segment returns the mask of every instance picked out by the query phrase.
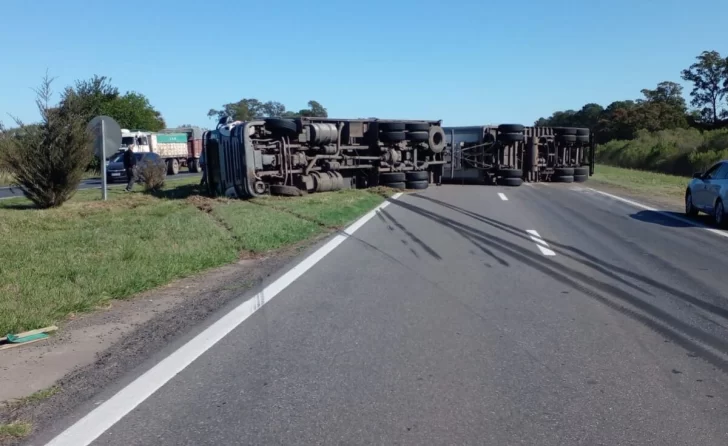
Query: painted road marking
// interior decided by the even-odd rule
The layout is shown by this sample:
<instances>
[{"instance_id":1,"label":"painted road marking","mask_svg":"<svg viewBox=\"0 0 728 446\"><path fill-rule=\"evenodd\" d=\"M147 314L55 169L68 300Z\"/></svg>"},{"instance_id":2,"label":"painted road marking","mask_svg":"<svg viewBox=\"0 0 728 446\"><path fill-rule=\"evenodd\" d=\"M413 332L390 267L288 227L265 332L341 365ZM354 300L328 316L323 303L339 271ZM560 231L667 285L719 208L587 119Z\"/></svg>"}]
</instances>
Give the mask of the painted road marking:
<instances>
[{"instance_id":1,"label":"painted road marking","mask_svg":"<svg viewBox=\"0 0 728 446\"><path fill-rule=\"evenodd\" d=\"M657 213L663 216L691 225L720 236L728 238L728 233L720 230L708 227L699 222L693 221L688 218L679 216L668 212L662 211L628 199L591 188L585 188L584 190L591 191L631 205L642 209Z\"/></svg>"},{"instance_id":2,"label":"painted road marking","mask_svg":"<svg viewBox=\"0 0 728 446\"><path fill-rule=\"evenodd\" d=\"M498 193L498 194L502 201L508 201L508 199L504 193Z\"/></svg>"},{"instance_id":3,"label":"painted road marking","mask_svg":"<svg viewBox=\"0 0 728 446\"><path fill-rule=\"evenodd\" d=\"M554 256L557 254L552 250L550 249L548 243L544 241L536 230L526 230L532 240L536 242L536 245L544 256Z\"/></svg>"},{"instance_id":4,"label":"painted road marking","mask_svg":"<svg viewBox=\"0 0 728 446\"><path fill-rule=\"evenodd\" d=\"M378 210L385 208L390 202L385 201L344 230L344 234L339 234L250 299L242 303L146 372L49 442L47 446L87 446L165 384L218 342L332 251L374 216ZM398 199L402 194L392 195L392 199Z\"/></svg>"}]
</instances>

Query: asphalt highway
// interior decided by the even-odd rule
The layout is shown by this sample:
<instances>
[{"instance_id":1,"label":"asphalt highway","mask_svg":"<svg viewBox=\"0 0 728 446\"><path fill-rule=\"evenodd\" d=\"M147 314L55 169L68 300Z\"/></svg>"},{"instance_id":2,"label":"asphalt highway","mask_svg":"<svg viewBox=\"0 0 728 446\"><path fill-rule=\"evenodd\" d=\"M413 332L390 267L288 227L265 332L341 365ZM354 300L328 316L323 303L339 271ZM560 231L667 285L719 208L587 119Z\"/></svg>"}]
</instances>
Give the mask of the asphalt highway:
<instances>
[{"instance_id":1,"label":"asphalt highway","mask_svg":"<svg viewBox=\"0 0 728 446\"><path fill-rule=\"evenodd\" d=\"M113 446L154 445L382 444L417 445L727 445L728 439L728 287L726 277L728 238L659 213L640 209L581 186L548 184L515 188L444 185L394 200L306 272L99 436L92 444ZM48 432L46 441L90 410L91 405Z\"/></svg>"},{"instance_id":2,"label":"asphalt highway","mask_svg":"<svg viewBox=\"0 0 728 446\"><path fill-rule=\"evenodd\" d=\"M21 188L15 187L2 186L0 189L0 200L6 198L23 197L23 192ZM91 179L86 179L82 181L78 189L80 190L87 189L100 189L102 184L101 178L93 178ZM176 176L171 176L168 178L174 178L183 177L191 175L199 175L201 174L192 173L184 171L186 172L179 172ZM111 187L120 185L123 183L117 182L107 184Z\"/></svg>"}]
</instances>

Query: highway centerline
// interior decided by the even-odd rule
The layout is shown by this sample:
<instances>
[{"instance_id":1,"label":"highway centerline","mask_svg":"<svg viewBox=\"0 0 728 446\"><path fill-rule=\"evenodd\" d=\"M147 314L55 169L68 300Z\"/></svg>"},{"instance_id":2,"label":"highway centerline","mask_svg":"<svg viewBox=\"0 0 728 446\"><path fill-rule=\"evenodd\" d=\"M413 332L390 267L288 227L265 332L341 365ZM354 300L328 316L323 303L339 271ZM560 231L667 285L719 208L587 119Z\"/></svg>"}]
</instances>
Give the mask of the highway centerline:
<instances>
[{"instance_id":1,"label":"highway centerline","mask_svg":"<svg viewBox=\"0 0 728 446\"><path fill-rule=\"evenodd\" d=\"M508 201L508 199L504 193L498 193L498 195L501 199L503 201Z\"/></svg>"}]
</instances>

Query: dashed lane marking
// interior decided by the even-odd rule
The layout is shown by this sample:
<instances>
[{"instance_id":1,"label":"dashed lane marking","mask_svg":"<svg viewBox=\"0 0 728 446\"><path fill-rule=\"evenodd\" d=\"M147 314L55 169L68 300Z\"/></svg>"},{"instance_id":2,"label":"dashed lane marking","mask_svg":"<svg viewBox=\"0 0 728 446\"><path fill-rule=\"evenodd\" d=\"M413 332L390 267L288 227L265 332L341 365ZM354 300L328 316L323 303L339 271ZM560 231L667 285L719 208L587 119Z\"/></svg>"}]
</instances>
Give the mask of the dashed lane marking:
<instances>
[{"instance_id":1,"label":"dashed lane marking","mask_svg":"<svg viewBox=\"0 0 728 446\"><path fill-rule=\"evenodd\" d=\"M536 245L544 256L554 256L557 254L552 250L550 249L548 243L544 241L536 230L526 230L532 240L537 243Z\"/></svg>"},{"instance_id":2,"label":"dashed lane marking","mask_svg":"<svg viewBox=\"0 0 728 446\"><path fill-rule=\"evenodd\" d=\"M508 199L504 193L498 193L498 195L502 201L508 201Z\"/></svg>"}]
</instances>

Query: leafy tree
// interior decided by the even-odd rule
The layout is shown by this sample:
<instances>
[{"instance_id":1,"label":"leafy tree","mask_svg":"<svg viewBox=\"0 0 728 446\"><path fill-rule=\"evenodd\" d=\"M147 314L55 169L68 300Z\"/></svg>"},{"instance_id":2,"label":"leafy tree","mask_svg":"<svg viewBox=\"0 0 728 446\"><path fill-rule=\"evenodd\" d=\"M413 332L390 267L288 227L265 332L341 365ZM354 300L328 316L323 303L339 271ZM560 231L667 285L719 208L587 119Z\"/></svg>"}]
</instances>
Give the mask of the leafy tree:
<instances>
[{"instance_id":1,"label":"leafy tree","mask_svg":"<svg viewBox=\"0 0 728 446\"><path fill-rule=\"evenodd\" d=\"M725 113L720 104L728 91L728 61L720 56L717 51L705 51L696 57L697 61L688 68L682 71L682 78L693 83L693 89L690 94L692 98L691 105L700 108L702 119L713 124L717 124L721 115Z\"/></svg>"},{"instance_id":2,"label":"leafy tree","mask_svg":"<svg viewBox=\"0 0 728 446\"><path fill-rule=\"evenodd\" d=\"M137 129L152 131L158 131L165 128L166 124L160 112L153 107L145 96L137 92L128 92L123 95L110 83L110 79L103 76L94 75L92 79L76 81L75 86L66 88L61 97L60 108L69 107L81 110L88 122L97 115L107 115L115 119L122 128Z\"/></svg>"},{"instance_id":3,"label":"leafy tree","mask_svg":"<svg viewBox=\"0 0 728 446\"><path fill-rule=\"evenodd\" d=\"M9 132L0 123L0 162L13 176L17 185L22 187L26 196L40 208L58 207L74 195L93 156L91 148L91 136L86 129L87 121L86 116L87 110L81 107L82 102L71 102L64 107L54 108L50 105L52 79L46 75L40 88L36 90L37 95L36 104L41 116L41 122L36 125L27 125L16 119L18 128Z\"/></svg>"},{"instance_id":4,"label":"leafy tree","mask_svg":"<svg viewBox=\"0 0 728 446\"><path fill-rule=\"evenodd\" d=\"M210 109L207 114L210 118L220 119L229 115L234 120L248 121L255 118L266 117L283 117L292 118L304 116L317 117L327 117L328 115L326 108L316 101L308 101L308 109L303 109L298 112L287 111L285 107L282 103L275 101L269 101L264 103L256 99L250 99L244 98L237 102L224 104L221 109Z\"/></svg>"}]
</instances>

